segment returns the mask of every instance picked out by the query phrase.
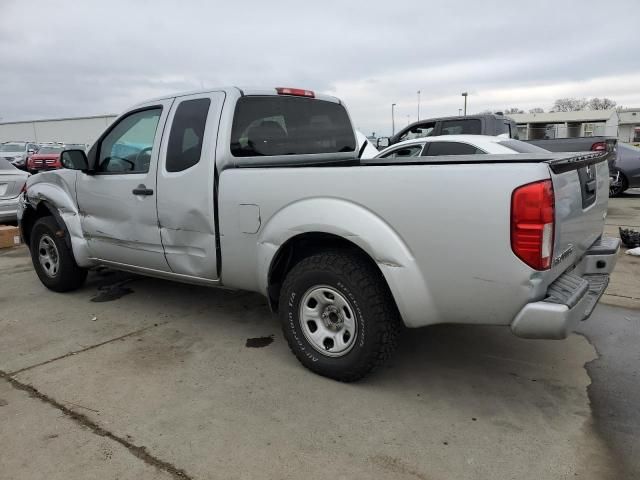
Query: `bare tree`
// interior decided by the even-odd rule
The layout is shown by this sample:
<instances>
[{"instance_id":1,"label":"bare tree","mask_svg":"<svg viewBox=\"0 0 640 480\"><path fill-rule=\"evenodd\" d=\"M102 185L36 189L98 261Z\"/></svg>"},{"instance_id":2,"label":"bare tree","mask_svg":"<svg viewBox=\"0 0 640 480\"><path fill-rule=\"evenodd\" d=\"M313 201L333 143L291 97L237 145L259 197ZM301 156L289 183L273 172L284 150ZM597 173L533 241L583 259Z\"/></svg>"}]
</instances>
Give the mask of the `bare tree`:
<instances>
[{"instance_id":1,"label":"bare tree","mask_svg":"<svg viewBox=\"0 0 640 480\"><path fill-rule=\"evenodd\" d=\"M597 97L593 97L588 102L588 106L590 110L602 110L613 109L617 104L617 102L605 97L601 99Z\"/></svg>"},{"instance_id":2,"label":"bare tree","mask_svg":"<svg viewBox=\"0 0 640 480\"><path fill-rule=\"evenodd\" d=\"M520 114L525 113L525 111L516 107L510 107L512 108L507 108L504 110L504 114Z\"/></svg>"},{"instance_id":3,"label":"bare tree","mask_svg":"<svg viewBox=\"0 0 640 480\"><path fill-rule=\"evenodd\" d=\"M556 99L553 106L550 111L553 112L567 112L584 110L588 104L587 99L567 98Z\"/></svg>"},{"instance_id":4,"label":"bare tree","mask_svg":"<svg viewBox=\"0 0 640 480\"><path fill-rule=\"evenodd\" d=\"M529 110L529 113L533 114L540 113L544 113L544 109L540 107L536 107Z\"/></svg>"}]
</instances>

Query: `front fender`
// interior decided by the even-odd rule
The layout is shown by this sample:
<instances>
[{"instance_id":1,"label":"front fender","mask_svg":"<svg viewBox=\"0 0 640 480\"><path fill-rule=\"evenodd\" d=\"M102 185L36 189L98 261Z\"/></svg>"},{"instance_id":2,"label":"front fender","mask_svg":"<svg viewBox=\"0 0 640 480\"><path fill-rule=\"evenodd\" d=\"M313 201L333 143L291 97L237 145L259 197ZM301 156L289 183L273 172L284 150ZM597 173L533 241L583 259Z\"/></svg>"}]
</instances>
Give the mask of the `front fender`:
<instances>
[{"instance_id":1,"label":"front fender","mask_svg":"<svg viewBox=\"0 0 640 480\"><path fill-rule=\"evenodd\" d=\"M398 233L385 221L373 212L361 205L342 199L320 197L322 198L307 198L288 205L275 213L262 228L258 238L258 277L263 293L267 293L269 270L277 253L287 241L300 234L318 232L339 236L355 244L368 254L379 267L392 293L405 324L410 327L425 324L425 318L436 318L434 309L425 280L413 255Z\"/></svg>"},{"instance_id":2,"label":"front fender","mask_svg":"<svg viewBox=\"0 0 640 480\"><path fill-rule=\"evenodd\" d=\"M82 230L80 215L78 207L75 201L75 177L78 172L67 170L66 171L44 172L29 178L27 186L26 201L29 205L24 208L32 207L35 211L42 202L56 219L58 223L63 222L61 226L65 229L77 264L82 267L87 267L92 265L86 242ZM23 216L27 213L22 211Z\"/></svg>"}]
</instances>

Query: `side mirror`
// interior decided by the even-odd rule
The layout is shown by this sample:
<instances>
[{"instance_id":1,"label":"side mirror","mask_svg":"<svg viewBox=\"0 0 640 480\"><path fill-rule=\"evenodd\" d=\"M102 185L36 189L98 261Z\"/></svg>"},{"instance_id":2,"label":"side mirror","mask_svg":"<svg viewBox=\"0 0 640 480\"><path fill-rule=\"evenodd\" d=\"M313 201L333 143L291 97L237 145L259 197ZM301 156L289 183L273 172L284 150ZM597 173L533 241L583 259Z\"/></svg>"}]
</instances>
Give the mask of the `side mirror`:
<instances>
[{"instance_id":1,"label":"side mirror","mask_svg":"<svg viewBox=\"0 0 640 480\"><path fill-rule=\"evenodd\" d=\"M29 149L28 148L27 152L30 156L31 155L35 153L35 150L33 149Z\"/></svg>"},{"instance_id":2,"label":"side mirror","mask_svg":"<svg viewBox=\"0 0 640 480\"><path fill-rule=\"evenodd\" d=\"M88 160L86 154L83 150L75 149L71 150L66 150L62 151L60 157L60 161L63 167L68 169L84 171L88 171Z\"/></svg>"},{"instance_id":3,"label":"side mirror","mask_svg":"<svg viewBox=\"0 0 640 480\"><path fill-rule=\"evenodd\" d=\"M377 147L380 148L385 148L389 146L390 145L390 141L389 137L381 137L377 139Z\"/></svg>"}]
</instances>

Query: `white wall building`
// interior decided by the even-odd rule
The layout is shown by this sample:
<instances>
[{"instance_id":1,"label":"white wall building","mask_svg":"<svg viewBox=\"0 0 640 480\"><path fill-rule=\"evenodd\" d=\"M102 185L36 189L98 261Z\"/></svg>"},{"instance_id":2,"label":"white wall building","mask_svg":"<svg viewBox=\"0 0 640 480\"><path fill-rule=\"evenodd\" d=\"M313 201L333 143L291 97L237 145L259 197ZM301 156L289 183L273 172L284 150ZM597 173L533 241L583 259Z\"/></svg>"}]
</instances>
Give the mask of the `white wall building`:
<instances>
[{"instance_id":1,"label":"white wall building","mask_svg":"<svg viewBox=\"0 0 640 480\"><path fill-rule=\"evenodd\" d=\"M609 110L590 110L567 112L532 113L524 114L513 114L507 115L516 121L520 139L570 138L574 137L605 136L617 137L619 141L632 143L640 141L640 109L623 109L619 111L611 109Z\"/></svg>"},{"instance_id":2,"label":"white wall building","mask_svg":"<svg viewBox=\"0 0 640 480\"><path fill-rule=\"evenodd\" d=\"M0 142L12 141L47 142L56 142L86 144L92 144L105 129L109 125L116 119L117 115L102 115L97 116L40 120L0 123Z\"/></svg>"}]
</instances>

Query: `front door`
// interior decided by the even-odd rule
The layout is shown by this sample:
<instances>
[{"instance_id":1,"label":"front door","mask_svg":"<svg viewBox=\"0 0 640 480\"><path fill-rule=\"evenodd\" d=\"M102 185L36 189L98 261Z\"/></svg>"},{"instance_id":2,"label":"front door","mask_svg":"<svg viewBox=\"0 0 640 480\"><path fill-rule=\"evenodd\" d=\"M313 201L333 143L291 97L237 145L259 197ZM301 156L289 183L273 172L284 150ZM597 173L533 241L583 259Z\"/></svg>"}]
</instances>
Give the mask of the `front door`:
<instances>
[{"instance_id":1,"label":"front door","mask_svg":"<svg viewBox=\"0 0 640 480\"><path fill-rule=\"evenodd\" d=\"M171 271L165 258L160 236L156 204L156 172L163 128L173 99L157 102L130 112L117 120L100 140L96 146L94 171L90 174L79 173L77 185L77 195L83 230L91 256L98 259L162 271Z\"/></svg>"}]
</instances>

